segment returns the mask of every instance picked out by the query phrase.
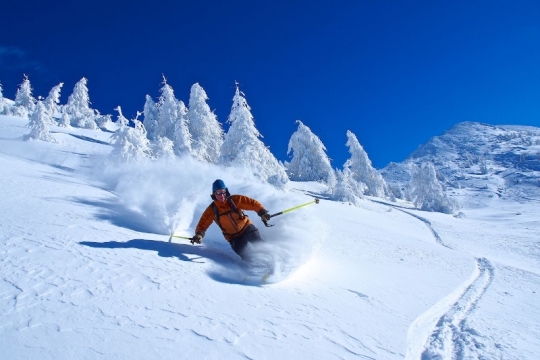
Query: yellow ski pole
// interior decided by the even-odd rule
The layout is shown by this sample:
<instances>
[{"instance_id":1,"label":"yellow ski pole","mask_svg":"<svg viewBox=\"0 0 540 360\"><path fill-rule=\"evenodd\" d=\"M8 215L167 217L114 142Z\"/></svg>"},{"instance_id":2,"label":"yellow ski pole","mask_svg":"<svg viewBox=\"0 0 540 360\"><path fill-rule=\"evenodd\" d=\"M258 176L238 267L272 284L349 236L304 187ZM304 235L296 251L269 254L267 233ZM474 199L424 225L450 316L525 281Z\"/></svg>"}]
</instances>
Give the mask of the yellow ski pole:
<instances>
[{"instance_id":1,"label":"yellow ski pole","mask_svg":"<svg viewBox=\"0 0 540 360\"><path fill-rule=\"evenodd\" d=\"M315 203L315 204L319 204L320 200L317 198L316 197L313 201L303 204L284 210L274 214L270 215L270 218L287 213L298 209L305 206ZM271 224L268 224L266 220L264 223L266 227L270 227L274 225Z\"/></svg>"},{"instance_id":2,"label":"yellow ski pole","mask_svg":"<svg viewBox=\"0 0 540 360\"><path fill-rule=\"evenodd\" d=\"M192 241L193 239L193 238L182 236L171 234L170 239L169 237L169 242L171 242L173 237L176 238L186 239Z\"/></svg>"}]
</instances>

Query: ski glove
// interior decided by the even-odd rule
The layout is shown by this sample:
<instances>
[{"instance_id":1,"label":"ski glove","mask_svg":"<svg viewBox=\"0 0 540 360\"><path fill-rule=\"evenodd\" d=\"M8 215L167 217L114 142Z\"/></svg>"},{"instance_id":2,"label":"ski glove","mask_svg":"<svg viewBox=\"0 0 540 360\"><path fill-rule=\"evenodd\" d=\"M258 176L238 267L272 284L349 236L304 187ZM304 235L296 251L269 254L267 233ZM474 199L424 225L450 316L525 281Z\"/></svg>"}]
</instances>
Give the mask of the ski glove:
<instances>
[{"instance_id":1,"label":"ski glove","mask_svg":"<svg viewBox=\"0 0 540 360\"><path fill-rule=\"evenodd\" d=\"M199 233L197 234L191 239L191 243L193 244L197 243L195 244L201 244L203 236Z\"/></svg>"},{"instance_id":2,"label":"ski glove","mask_svg":"<svg viewBox=\"0 0 540 360\"><path fill-rule=\"evenodd\" d=\"M264 209L263 209L259 211L258 214L261 218L262 221L265 222L269 221L271 217L268 211Z\"/></svg>"}]
</instances>

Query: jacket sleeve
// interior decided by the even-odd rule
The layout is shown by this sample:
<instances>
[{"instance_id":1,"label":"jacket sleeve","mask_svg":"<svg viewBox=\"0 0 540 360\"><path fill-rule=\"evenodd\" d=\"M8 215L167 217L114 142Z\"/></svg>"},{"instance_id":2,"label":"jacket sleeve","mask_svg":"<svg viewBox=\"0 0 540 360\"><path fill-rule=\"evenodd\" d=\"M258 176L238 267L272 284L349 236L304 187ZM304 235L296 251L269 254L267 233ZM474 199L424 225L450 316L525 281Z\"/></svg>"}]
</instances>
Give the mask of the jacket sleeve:
<instances>
[{"instance_id":1,"label":"jacket sleeve","mask_svg":"<svg viewBox=\"0 0 540 360\"><path fill-rule=\"evenodd\" d=\"M212 223L214 219L214 214L211 205L206 208L206 209L201 216L201 217L197 225L195 230L195 234L199 234L199 233L204 237L205 233L208 228Z\"/></svg>"},{"instance_id":2,"label":"jacket sleeve","mask_svg":"<svg viewBox=\"0 0 540 360\"><path fill-rule=\"evenodd\" d=\"M261 203L256 200L243 195L233 195L233 200L237 207L242 210L250 210L254 211L258 213L265 209Z\"/></svg>"}]
</instances>

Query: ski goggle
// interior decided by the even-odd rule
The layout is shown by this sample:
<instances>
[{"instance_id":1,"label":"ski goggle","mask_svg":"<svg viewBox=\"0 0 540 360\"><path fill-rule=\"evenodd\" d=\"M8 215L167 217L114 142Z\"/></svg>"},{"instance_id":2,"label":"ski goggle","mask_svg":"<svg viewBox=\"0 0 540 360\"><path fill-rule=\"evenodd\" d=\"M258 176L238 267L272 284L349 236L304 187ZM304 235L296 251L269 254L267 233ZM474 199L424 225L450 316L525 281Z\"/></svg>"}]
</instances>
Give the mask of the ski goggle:
<instances>
[{"instance_id":1,"label":"ski goggle","mask_svg":"<svg viewBox=\"0 0 540 360\"><path fill-rule=\"evenodd\" d=\"M215 192L215 195L219 195L218 196L222 195L226 195L227 190L226 192L226 190L219 190Z\"/></svg>"}]
</instances>

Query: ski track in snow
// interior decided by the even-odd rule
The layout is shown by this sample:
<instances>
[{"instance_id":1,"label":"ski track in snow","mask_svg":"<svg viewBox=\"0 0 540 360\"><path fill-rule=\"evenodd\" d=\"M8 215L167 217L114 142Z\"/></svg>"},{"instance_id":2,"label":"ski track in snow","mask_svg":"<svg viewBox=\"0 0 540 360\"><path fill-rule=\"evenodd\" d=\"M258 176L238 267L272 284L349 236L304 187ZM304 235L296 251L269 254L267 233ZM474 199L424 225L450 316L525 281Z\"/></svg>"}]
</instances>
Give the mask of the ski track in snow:
<instances>
[{"instance_id":1,"label":"ski track in snow","mask_svg":"<svg viewBox=\"0 0 540 360\"><path fill-rule=\"evenodd\" d=\"M437 243L440 245L453 250L453 248L442 241L442 239L438 233L436 232L431 223L428 219L422 217L404 210L403 209L395 208L398 210L415 218L421 221L426 225L433 235Z\"/></svg>"},{"instance_id":2,"label":"ski track in snow","mask_svg":"<svg viewBox=\"0 0 540 360\"><path fill-rule=\"evenodd\" d=\"M475 258L477 267L475 271L477 274L473 281L449 311L440 318L435 329L429 339L422 354L421 360L442 359L463 359L467 358L478 349L486 347L480 340L479 334L475 330L468 326L467 319L468 315L474 311L479 301L493 280L494 270L490 262L484 258Z\"/></svg>"},{"instance_id":3,"label":"ski track in snow","mask_svg":"<svg viewBox=\"0 0 540 360\"><path fill-rule=\"evenodd\" d=\"M409 330L409 341L407 353L407 359L437 360L442 359L463 359L470 358L471 353L475 353L486 346L480 341L480 335L468 325L467 318L475 309L478 303L494 279L494 268L489 260L485 258L475 258L476 268L468 281L416 319ZM443 241L428 219L401 209L395 208L421 221L428 227L438 244L452 250L455 250ZM436 324L434 330L432 324Z\"/></svg>"}]
</instances>

